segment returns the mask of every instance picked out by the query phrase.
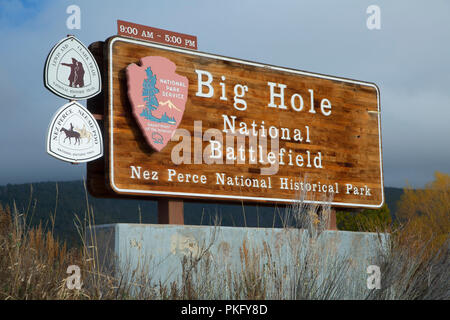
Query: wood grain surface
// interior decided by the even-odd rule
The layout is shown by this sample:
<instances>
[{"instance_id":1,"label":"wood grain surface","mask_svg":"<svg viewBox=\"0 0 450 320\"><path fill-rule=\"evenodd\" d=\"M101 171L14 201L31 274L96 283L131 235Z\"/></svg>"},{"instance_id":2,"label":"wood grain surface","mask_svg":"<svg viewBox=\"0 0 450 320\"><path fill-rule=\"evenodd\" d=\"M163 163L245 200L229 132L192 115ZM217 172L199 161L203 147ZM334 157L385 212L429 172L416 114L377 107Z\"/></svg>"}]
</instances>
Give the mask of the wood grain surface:
<instances>
[{"instance_id":1,"label":"wood grain surface","mask_svg":"<svg viewBox=\"0 0 450 320\"><path fill-rule=\"evenodd\" d=\"M216 201L262 202L267 204L286 203L302 197L311 202L331 202L332 206L380 208L384 201L383 188L379 93L375 84L265 65L119 37L113 37L104 42L91 45L91 50L102 62L104 85L103 95L88 103L88 108L99 113L104 105L105 145L105 159L88 164L88 188L94 195L103 196L145 197L149 198L162 197ZM140 59L149 56L162 56L177 64L176 73L189 79L188 98L183 118L179 127L190 132L192 152L189 156L192 163L175 164L172 160L172 150L180 141L171 141L159 152L154 151L146 142L133 116L127 93L126 67L131 63L139 64ZM279 165L278 171L271 175L261 175L261 168L268 168L270 164L249 163L248 138L245 151L246 163L226 163L224 149L223 164L207 164L200 156L201 163L194 163L194 144L201 145L201 153L209 145L208 141L201 141L205 131L212 128L224 131L224 115L228 117L235 116L237 131L244 122L251 131L253 120L259 130L262 122L267 130L272 126L278 129L281 137L281 127L290 131L289 139L279 139L279 147L284 149L284 164L280 164L280 154L276 155ZM199 88L197 70L207 70L213 77L214 96L207 98L197 95ZM286 109L270 107L271 91L268 82L285 85L284 102ZM168 181L170 168L186 179L186 174L206 176L206 183ZM248 90L243 98L247 105L245 111L234 108L235 84L247 85ZM223 174L236 182L236 178L244 184L223 182L217 177ZM194 121L202 121L202 130L194 138ZM150 175L157 173L158 180L143 179L143 170L148 170ZM300 99L297 95L293 99L296 110L291 106L291 97L296 94L302 96L304 106L300 112ZM302 142L294 139L294 129L301 130ZM303 167L295 163L296 155L303 156ZM132 167L141 169L140 178L132 174ZM274 95L273 102L279 106L282 100ZM224 84L227 100L221 99ZM307 166L308 152L311 157L311 167ZM275 85L273 93L280 93L280 88ZM288 165L290 152L293 165ZM271 187L262 187L262 180ZM311 91L314 107L311 111ZM251 182L251 186L245 185L245 179ZM267 152L271 151L269 137ZM295 181L299 190L295 191Z\"/></svg>"}]
</instances>

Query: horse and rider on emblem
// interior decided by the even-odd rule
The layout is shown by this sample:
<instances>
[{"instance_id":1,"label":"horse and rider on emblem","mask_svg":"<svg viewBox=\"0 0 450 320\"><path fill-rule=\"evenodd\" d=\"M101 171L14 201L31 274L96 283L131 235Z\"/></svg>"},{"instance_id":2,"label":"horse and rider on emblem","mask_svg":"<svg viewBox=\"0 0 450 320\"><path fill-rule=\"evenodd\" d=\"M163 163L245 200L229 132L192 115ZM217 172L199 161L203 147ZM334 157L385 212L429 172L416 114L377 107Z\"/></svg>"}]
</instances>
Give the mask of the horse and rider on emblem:
<instances>
[{"instance_id":1,"label":"horse and rider on emblem","mask_svg":"<svg viewBox=\"0 0 450 320\"><path fill-rule=\"evenodd\" d=\"M65 134L65 138L63 141L64 144L68 138L69 140L69 144L71 144L71 139L74 138L75 140L74 145L76 145L78 141L78 145L80 145L80 143L81 139L86 138L86 143L89 143L91 139L91 134L86 128L84 124L82 128L78 128L74 129L74 127L72 123L70 123L70 129L62 128L61 127L60 132L64 132Z\"/></svg>"}]
</instances>

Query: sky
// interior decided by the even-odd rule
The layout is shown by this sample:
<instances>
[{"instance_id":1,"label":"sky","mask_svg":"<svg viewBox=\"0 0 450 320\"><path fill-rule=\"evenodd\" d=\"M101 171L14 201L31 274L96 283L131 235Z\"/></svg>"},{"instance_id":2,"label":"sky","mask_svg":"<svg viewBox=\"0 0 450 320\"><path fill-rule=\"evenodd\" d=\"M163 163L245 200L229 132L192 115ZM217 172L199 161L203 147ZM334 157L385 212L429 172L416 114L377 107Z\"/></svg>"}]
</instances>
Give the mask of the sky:
<instances>
[{"instance_id":1,"label":"sky","mask_svg":"<svg viewBox=\"0 0 450 320\"><path fill-rule=\"evenodd\" d=\"M31 182L72 180L85 178L85 165L72 165L53 158L45 152L45 141L49 122L58 108L68 102L43 88L43 70L46 58L53 45L68 34L73 34L87 46L92 42L101 41L117 33L116 21L120 19L154 27L197 36L199 51L302 70L376 83L381 92L381 117L384 177L385 186L403 187L407 184L419 188L432 181L435 170L450 174L450 23L450 0L421 1L355 0L268 1L264 0L190 1L116 0L100 1L0 0L0 151L0 185ZM74 4L81 8L81 30L70 30L66 28L67 7ZM381 11L381 29L370 31L365 23L369 16L366 11L370 5L378 5Z\"/></svg>"}]
</instances>

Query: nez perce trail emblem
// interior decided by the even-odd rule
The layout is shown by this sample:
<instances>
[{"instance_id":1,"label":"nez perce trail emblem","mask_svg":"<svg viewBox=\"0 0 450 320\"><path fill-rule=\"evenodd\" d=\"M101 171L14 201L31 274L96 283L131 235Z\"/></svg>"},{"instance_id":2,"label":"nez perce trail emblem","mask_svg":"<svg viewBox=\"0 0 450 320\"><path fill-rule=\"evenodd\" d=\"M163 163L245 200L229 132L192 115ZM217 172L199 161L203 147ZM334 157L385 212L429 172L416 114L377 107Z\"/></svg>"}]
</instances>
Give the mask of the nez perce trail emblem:
<instances>
[{"instance_id":1,"label":"nez perce trail emblem","mask_svg":"<svg viewBox=\"0 0 450 320\"><path fill-rule=\"evenodd\" d=\"M188 95L188 89L189 83L187 78L175 73L176 67L175 63L166 58L158 56L149 56L141 59L141 66L134 64L129 65L126 70L128 85L128 95L132 109L132 112L148 144L154 149L159 152L166 146L169 141L182 120Z\"/></svg>"},{"instance_id":2,"label":"nez perce trail emblem","mask_svg":"<svg viewBox=\"0 0 450 320\"><path fill-rule=\"evenodd\" d=\"M89 111L77 102L73 101L61 107L54 115L49 127L47 138L47 152L56 158L61 160L73 163L79 163L91 161L103 156L103 142L100 128L97 122Z\"/></svg>"}]
</instances>

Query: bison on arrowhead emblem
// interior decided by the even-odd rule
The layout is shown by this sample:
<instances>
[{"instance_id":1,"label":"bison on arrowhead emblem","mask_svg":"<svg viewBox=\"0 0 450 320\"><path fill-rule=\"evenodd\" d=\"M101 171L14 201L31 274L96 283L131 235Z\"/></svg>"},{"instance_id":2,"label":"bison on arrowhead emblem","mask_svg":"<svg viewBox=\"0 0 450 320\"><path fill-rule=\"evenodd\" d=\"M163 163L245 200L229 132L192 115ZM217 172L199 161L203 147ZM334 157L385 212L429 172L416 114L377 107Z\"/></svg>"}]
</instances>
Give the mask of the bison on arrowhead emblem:
<instances>
[{"instance_id":1,"label":"bison on arrowhead emblem","mask_svg":"<svg viewBox=\"0 0 450 320\"><path fill-rule=\"evenodd\" d=\"M184 112L188 96L188 91L189 83L187 78L176 73L176 64L166 58L158 56L150 56L140 59L141 66L134 64L130 64L126 70L128 89L128 96L132 108L132 112L148 144L154 149L159 152L166 146L181 122Z\"/></svg>"}]
</instances>

